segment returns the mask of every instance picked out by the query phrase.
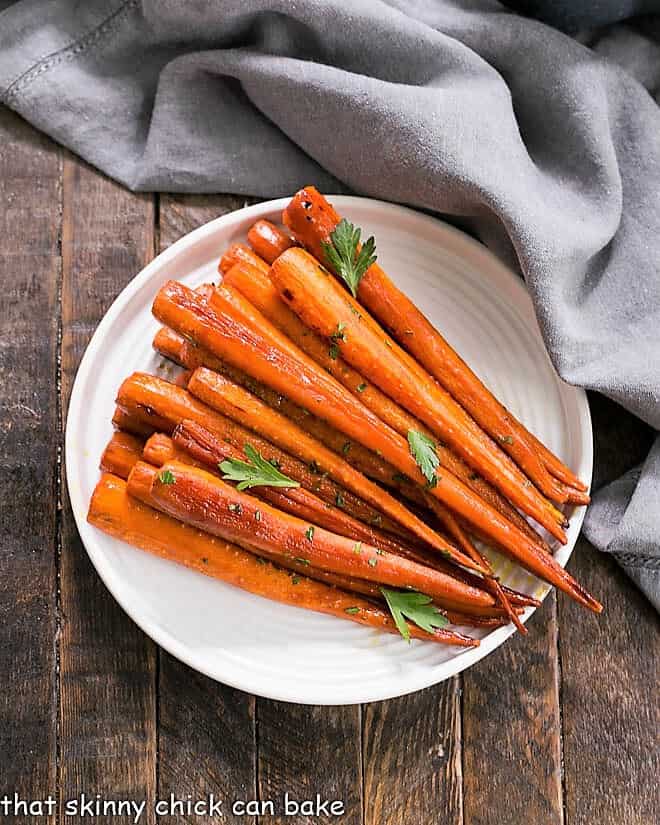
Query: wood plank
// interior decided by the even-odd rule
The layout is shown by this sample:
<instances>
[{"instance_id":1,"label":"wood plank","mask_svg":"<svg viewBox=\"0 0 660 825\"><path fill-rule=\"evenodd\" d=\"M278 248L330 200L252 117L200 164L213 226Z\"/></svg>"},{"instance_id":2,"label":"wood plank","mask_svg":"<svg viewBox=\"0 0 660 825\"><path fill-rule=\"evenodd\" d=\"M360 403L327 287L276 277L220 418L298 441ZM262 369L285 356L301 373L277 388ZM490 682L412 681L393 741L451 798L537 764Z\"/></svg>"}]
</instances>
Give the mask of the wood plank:
<instances>
[{"instance_id":1,"label":"wood plank","mask_svg":"<svg viewBox=\"0 0 660 825\"><path fill-rule=\"evenodd\" d=\"M579 825L595 822L605 825L647 825L660 820L660 806L657 791L660 762L657 740L659 722L657 686L659 681L660 639L657 613L610 557L597 552L584 538L578 544L568 568L605 604L605 612L598 618L566 599L559 601L561 673L565 778L565 802L568 823ZM595 486L614 478L644 459L653 436L630 416L622 419L620 410L604 398L591 393L590 399L595 432L597 464Z\"/></svg>"},{"instance_id":2,"label":"wood plank","mask_svg":"<svg viewBox=\"0 0 660 825\"><path fill-rule=\"evenodd\" d=\"M462 825L462 763L460 681L455 678L414 694L383 702L366 705L364 711L364 777L365 825L445 825Z\"/></svg>"},{"instance_id":3,"label":"wood plank","mask_svg":"<svg viewBox=\"0 0 660 825\"><path fill-rule=\"evenodd\" d=\"M255 817L231 813L234 800L252 800L256 798L256 762L254 697L202 676L161 651L159 687L159 761L158 796L166 801L172 793L176 799L208 800L211 795L224 800L222 821L227 824L248 825L256 821ZM159 220L160 250L165 249L181 236L213 218L241 207L245 200L226 196L176 196L162 195L160 201ZM191 818L179 809L171 815L160 817L159 821L165 825L194 822L198 825L218 822L218 817L202 813Z\"/></svg>"},{"instance_id":4,"label":"wood plank","mask_svg":"<svg viewBox=\"0 0 660 825\"><path fill-rule=\"evenodd\" d=\"M4 530L0 561L0 798L6 793L24 800L40 800L56 790L56 763L57 693L55 640L57 627L56 568L57 553L58 445L57 361L60 201L61 161L58 148L6 109L0 107L0 384L2 391L0 419L0 522ZM29 814L10 819L14 823L27 823L35 821ZM54 823L55 811L39 822Z\"/></svg>"},{"instance_id":5,"label":"wood plank","mask_svg":"<svg viewBox=\"0 0 660 825\"><path fill-rule=\"evenodd\" d=\"M283 825L292 821L299 825L315 825L320 821L338 821L345 825L360 825L363 820L361 744L361 709L359 705L338 707L305 706L272 701L259 698L257 702L259 795L262 800L272 800L275 810L260 817L259 825ZM292 802L315 801L318 795L322 801L343 803L341 815L319 817L302 807L296 816L287 815L284 807L285 793Z\"/></svg>"},{"instance_id":6,"label":"wood plank","mask_svg":"<svg viewBox=\"0 0 660 825\"><path fill-rule=\"evenodd\" d=\"M559 705L559 670L557 650L557 614L555 596L551 593L528 624L529 632L526 637L516 634L501 647L463 674L464 691L463 698L464 806L465 825L501 825L515 815L529 822L557 825L563 823L562 798L560 714Z\"/></svg>"},{"instance_id":7,"label":"wood plank","mask_svg":"<svg viewBox=\"0 0 660 825\"><path fill-rule=\"evenodd\" d=\"M154 644L137 628L115 602L95 572L78 537L69 504L65 497L62 524L61 599L63 615L61 639L61 788L63 800L78 798L82 793L101 794L102 798L148 802L142 822L153 823L156 765L156 652ZM63 190L62 381L63 409L67 403L77 367L90 336L117 293L152 257L154 246L154 197L147 195L134 195L69 155L64 159ZM80 817L64 816L62 821L78 822Z\"/></svg>"}]
</instances>

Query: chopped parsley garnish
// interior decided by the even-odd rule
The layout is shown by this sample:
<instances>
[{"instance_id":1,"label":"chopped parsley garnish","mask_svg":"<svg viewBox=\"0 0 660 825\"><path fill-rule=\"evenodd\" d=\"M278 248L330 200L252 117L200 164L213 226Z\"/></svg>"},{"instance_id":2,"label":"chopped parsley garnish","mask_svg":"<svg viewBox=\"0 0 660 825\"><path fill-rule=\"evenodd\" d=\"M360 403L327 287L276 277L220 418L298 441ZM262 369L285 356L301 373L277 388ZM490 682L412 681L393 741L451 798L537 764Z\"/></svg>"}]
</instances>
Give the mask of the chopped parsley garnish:
<instances>
[{"instance_id":1,"label":"chopped parsley garnish","mask_svg":"<svg viewBox=\"0 0 660 825\"><path fill-rule=\"evenodd\" d=\"M173 473L169 470L164 470L159 474L158 478L161 483L166 485L170 485L175 483L175 477Z\"/></svg>"}]
</instances>

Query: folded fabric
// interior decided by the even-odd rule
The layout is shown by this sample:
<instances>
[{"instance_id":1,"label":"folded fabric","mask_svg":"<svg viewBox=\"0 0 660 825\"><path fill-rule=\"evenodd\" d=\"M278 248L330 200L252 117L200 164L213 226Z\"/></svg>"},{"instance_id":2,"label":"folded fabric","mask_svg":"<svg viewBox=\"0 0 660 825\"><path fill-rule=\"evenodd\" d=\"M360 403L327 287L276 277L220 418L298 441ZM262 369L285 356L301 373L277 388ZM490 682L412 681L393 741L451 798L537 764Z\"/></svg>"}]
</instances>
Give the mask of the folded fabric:
<instances>
[{"instance_id":1,"label":"folded fabric","mask_svg":"<svg viewBox=\"0 0 660 825\"><path fill-rule=\"evenodd\" d=\"M309 181L330 192L346 189L454 216L525 276L550 355L564 380L608 395L656 429L660 428L660 112L648 92L630 75L572 39L540 23L512 14L494 0L365 0L349 3L336 0L232 0L218 1L141 0L21 0L0 13L0 87L2 100L39 128L132 189L242 193L268 197L287 194ZM597 498L588 521L590 537L602 548L645 558L659 541L658 462L649 457L638 482L632 475ZM618 519L619 529L599 529Z\"/></svg>"}]
</instances>

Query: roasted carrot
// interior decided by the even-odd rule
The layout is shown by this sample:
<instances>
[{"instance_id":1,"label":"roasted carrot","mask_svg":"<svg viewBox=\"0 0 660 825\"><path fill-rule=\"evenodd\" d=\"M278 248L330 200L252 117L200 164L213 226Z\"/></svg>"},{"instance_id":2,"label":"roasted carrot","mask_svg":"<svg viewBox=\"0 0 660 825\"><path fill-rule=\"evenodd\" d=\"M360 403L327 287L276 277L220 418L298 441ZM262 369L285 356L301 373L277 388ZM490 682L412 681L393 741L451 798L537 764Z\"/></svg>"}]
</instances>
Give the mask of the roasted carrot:
<instances>
[{"instance_id":1,"label":"roasted carrot","mask_svg":"<svg viewBox=\"0 0 660 825\"><path fill-rule=\"evenodd\" d=\"M337 507L329 507L320 499L303 487L287 490L266 487L254 488L250 493L283 511L353 540L366 543L381 550L386 550L422 564L428 563L415 549L399 543L385 533L368 527L345 513ZM228 458L246 458L240 451L209 431L191 421L185 421L175 428L172 439L163 434L154 434L144 446L143 455L147 462L157 467L173 460L205 468L217 475L219 463ZM365 581L307 567L302 563L288 558L278 559L273 555L250 547L249 549L296 572L302 572L314 578L372 598L380 598L378 587ZM502 623L502 618L497 616L495 609L481 608L476 616L462 615L459 623L450 617L451 622L465 624ZM126 479L132 467L140 458L139 454L132 453L130 466L126 461L119 462L117 475ZM469 584L478 587L482 586L475 577ZM106 471L114 472L111 461Z\"/></svg>"},{"instance_id":2,"label":"roasted carrot","mask_svg":"<svg viewBox=\"0 0 660 825\"><path fill-rule=\"evenodd\" d=\"M119 430L132 434L138 437L147 438L154 432L154 428L146 421L141 421L133 416L121 407L117 406L114 411L112 421L113 426Z\"/></svg>"},{"instance_id":3,"label":"roasted carrot","mask_svg":"<svg viewBox=\"0 0 660 825\"><path fill-rule=\"evenodd\" d=\"M260 380L326 420L351 438L378 453L399 471L422 484L426 482L410 453L405 439L386 426L372 413L263 318L258 327L228 303L221 314L218 310L218 296L214 296L213 308L181 284L169 282L159 292L154 303L154 315L179 333L212 351L215 355L239 366ZM496 518L490 518L490 508L446 470L430 493L441 499L447 498L447 504L470 520L474 520L487 531L491 527L496 534L493 538L511 544L518 537L510 532L511 524L498 513ZM428 526L416 523L413 529L407 516L405 526L425 541L429 533ZM390 500L388 514L393 515L392 504Z\"/></svg>"},{"instance_id":4,"label":"roasted carrot","mask_svg":"<svg viewBox=\"0 0 660 825\"><path fill-rule=\"evenodd\" d=\"M136 436L125 432L118 431L113 434L102 455L100 465L102 471L110 473L126 478L135 462L141 458L144 441Z\"/></svg>"},{"instance_id":5,"label":"roasted carrot","mask_svg":"<svg viewBox=\"0 0 660 825\"><path fill-rule=\"evenodd\" d=\"M178 462L167 462L160 471L139 461L129 475L128 492L140 498L140 488L132 484L134 474L152 473L148 503L163 512L186 523L241 545L245 543L283 557L289 556L315 567L393 587L411 588L430 596L440 605L461 611L476 607L492 607L495 601L488 593L465 584L459 580L391 553L337 535L283 512L236 489L206 471ZM174 479L165 483L163 478Z\"/></svg>"},{"instance_id":6,"label":"roasted carrot","mask_svg":"<svg viewBox=\"0 0 660 825\"><path fill-rule=\"evenodd\" d=\"M400 471L418 480L424 481L402 438L384 425L288 340L279 341L280 334L264 319L259 329L228 304L222 315L181 284L169 281L159 292L154 303L154 313L159 320L218 355L248 369L252 375L315 412L351 437L376 451L382 446L383 457ZM523 566L571 595L577 600L595 610L603 609L550 555L543 553L526 536L448 472L444 471L429 492L447 503L453 510L491 535L496 542ZM423 539L418 525L408 519L406 527ZM272 269L284 258L297 250L291 249L278 258ZM361 487L364 498L368 486L363 482ZM439 539L446 548L446 542L435 534L436 547ZM450 547L451 556L457 559L457 551ZM283 419L283 426L291 427L291 423ZM427 536L430 528L422 525ZM468 566L477 566L473 563L460 562Z\"/></svg>"},{"instance_id":7,"label":"roasted carrot","mask_svg":"<svg viewBox=\"0 0 660 825\"><path fill-rule=\"evenodd\" d=\"M234 243L227 248L220 261L218 268L219 272L224 273L228 271L231 267L240 261L247 263L267 274L270 266L267 264L246 245L238 243Z\"/></svg>"},{"instance_id":8,"label":"roasted carrot","mask_svg":"<svg viewBox=\"0 0 660 825\"><path fill-rule=\"evenodd\" d=\"M325 450L286 419L264 405L244 390L211 371L201 368L194 372L189 385L191 391L208 405L218 409L224 414L258 430L283 448L294 452L305 460L317 460L320 466L331 474L336 471L334 462L340 459L333 453ZM487 515L487 521L501 526L502 541L498 542L500 548L531 572L555 585L589 608L600 612L601 606L548 554L540 550L512 525L505 522L500 515L482 503L483 510ZM463 505L462 490L467 490L457 482L451 489L459 508ZM428 492L434 492L448 480L449 474L443 473L436 486ZM452 547L452 558L456 558L456 550ZM514 548L509 551L507 544Z\"/></svg>"},{"instance_id":9,"label":"roasted carrot","mask_svg":"<svg viewBox=\"0 0 660 825\"><path fill-rule=\"evenodd\" d=\"M503 448L546 496L562 501L564 491L549 474L548 470L559 465L565 480L582 490L586 489L572 473L544 448L540 455L537 446L525 428L494 396L406 295L397 288L378 264L374 263L361 279L357 296L367 309L389 329L402 346L414 356ZM284 212L283 220L294 236L322 262L328 264L322 244L329 242L331 233L342 218L314 187L306 187L294 196ZM271 226L269 250L285 243L287 236ZM259 228L253 235L265 235L264 228Z\"/></svg>"},{"instance_id":10,"label":"roasted carrot","mask_svg":"<svg viewBox=\"0 0 660 825\"><path fill-rule=\"evenodd\" d=\"M397 633L393 620L385 610L365 599L302 576L293 577L288 573L234 545L190 527L155 510L128 495L125 481L110 475L104 475L96 486L89 508L88 521L102 531L151 554L173 561L256 595L275 601L316 611L392 633ZM412 625L410 629L412 637L467 647L478 646L478 641L444 628L430 634Z\"/></svg>"},{"instance_id":11,"label":"roasted carrot","mask_svg":"<svg viewBox=\"0 0 660 825\"><path fill-rule=\"evenodd\" d=\"M349 390L385 423L405 437L410 430L417 430L431 435L430 431L418 420L377 388L330 349L327 342L309 329L282 300L269 277L260 270L245 262L237 262L225 275L223 283L236 289L274 325ZM445 467L522 531L541 548L550 553L549 546L501 493L473 470L446 445L438 443L436 449L441 466ZM201 347L194 347L165 327L155 338L154 347L173 360L192 369L201 365L216 369L216 358Z\"/></svg>"},{"instance_id":12,"label":"roasted carrot","mask_svg":"<svg viewBox=\"0 0 660 825\"><path fill-rule=\"evenodd\" d=\"M343 510L344 502L342 498L335 502L335 506L330 506L314 493L301 486L293 489L281 489L269 487L256 487L251 492L276 507L339 534L411 558L415 553L415 548L401 543L385 533L367 525L351 516ZM233 458L245 461L244 452L193 421L183 421L173 431L172 444L211 470L216 470L222 461Z\"/></svg>"},{"instance_id":13,"label":"roasted carrot","mask_svg":"<svg viewBox=\"0 0 660 825\"><path fill-rule=\"evenodd\" d=\"M405 529L359 497L324 475L324 471L312 458L306 463L301 462L273 444L241 425L241 419L234 420L221 414L195 398L188 392L165 380L145 373L134 373L123 382L118 392L117 401L130 411L130 416L141 425L149 425L151 432L155 429L164 433L171 433L175 426L185 419L189 419L219 434L231 444L242 450L247 441L268 460L274 460L280 464L283 472L317 495L330 505L341 499L346 512L366 523L379 526L384 530L404 536L410 535Z\"/></svg>"},{"instance_id":14,"label":"roasted carrot","mask_svg":"<svg viewBox=\"0 0 660 825\"><path fill-rule=\"evenodd\" d=\"M283 252L291 246L295 245L295 241L282 230L269 221L265 220L258 220L249 230L247 236L248 242L256 254L263 259L269 264Z\"/></svg>"},{"instance_id":15,"label":"roasted carrot","mask_svg":"<svg viewBox=\"0 0 660 825\"><path fill-rule=\"evenodd\" d=\"M299 248L291 248L281 255L271 267L271 278L283 299L310 328L327 337L340 328L342 335L336 342L339 351L346 360L427 426L437 437L446 442L476 470L482 474L514 503L565 544L566 538L558 522L565 523L565 517L533 487L517 467L446 392L430 376L423 380L417 364L383 332L379 334L372 325L364 321L364 311L317 262L310 254Z\"/></svg>"},{"instance_id":16,"label":"roasted carrot","mask_svg":"<svg viewBox=\"0 0 660 825\"><path fill-rule=\"evenodd\" d=\"M307 462L314 462L320 469L345 487L369 502L392 518L398 518L400 524L415 536L454 561L481 572L481 568L466 557L387 493L357 471L343 459L303 431L295 424L242 388L218 374L204 368L198 368L193 374L189 383L190 392L206 404L227 416L259 432L282 449Z\"/></svg>"}]
</instances>

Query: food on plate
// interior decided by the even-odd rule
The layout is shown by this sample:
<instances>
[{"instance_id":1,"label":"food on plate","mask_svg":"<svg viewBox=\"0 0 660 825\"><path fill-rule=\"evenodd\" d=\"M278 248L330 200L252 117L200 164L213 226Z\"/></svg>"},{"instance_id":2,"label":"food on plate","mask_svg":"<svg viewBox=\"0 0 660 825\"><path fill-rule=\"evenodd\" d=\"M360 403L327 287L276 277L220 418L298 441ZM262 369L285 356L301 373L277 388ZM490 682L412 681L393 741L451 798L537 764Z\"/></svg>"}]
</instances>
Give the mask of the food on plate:
<instances>
[{"instance_id":1,"label":"food on plate","mask_svg":"<svg viewBox=\"0 0 660 825\"><path fill-rule=\"evenodd\" d=\"M263 597L328 614L411 638L470 648L480 642L452 627L490 629L511 622L524 633L521 615L539 601L504 585L495 575L489 554L500 553L597 613L603 607L553 559L552 543L563 543L571 509L588 503L587 485L518 421L498 400L379 265L375 238L362 239L362 230L340 216L317 190L308 186L294 196L282 214L283 227L261 219L248 230L247 243L232 243L219 260L220 285L202 284L195 290L170 280L154 295L153 314L163 325L154 338L154 349L183 369L173 381L140 372L129 375L118 390L115 409L108 412L116 429L101 458L102 476L90 501L89 523L123 541Z\"/></svg>"}]
</instances>

